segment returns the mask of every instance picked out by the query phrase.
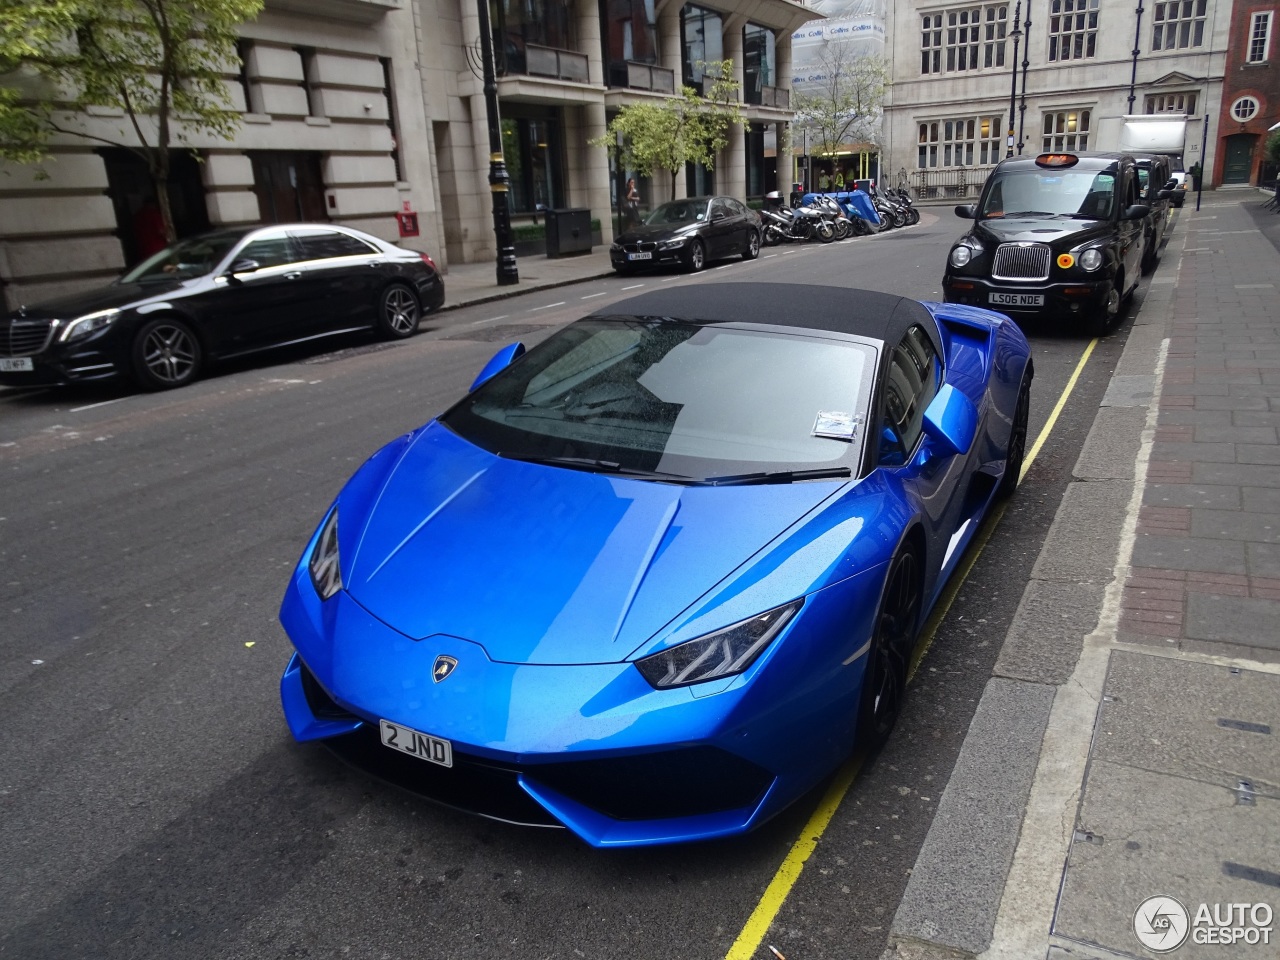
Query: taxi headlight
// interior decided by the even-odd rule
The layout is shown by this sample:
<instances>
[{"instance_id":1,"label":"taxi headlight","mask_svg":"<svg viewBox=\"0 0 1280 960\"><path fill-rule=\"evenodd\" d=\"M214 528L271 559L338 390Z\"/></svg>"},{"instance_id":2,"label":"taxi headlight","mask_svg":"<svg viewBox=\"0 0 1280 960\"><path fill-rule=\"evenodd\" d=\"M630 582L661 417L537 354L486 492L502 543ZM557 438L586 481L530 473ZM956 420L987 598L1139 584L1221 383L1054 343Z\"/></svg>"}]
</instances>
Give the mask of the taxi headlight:
<instances>
[{"instance_id":1,"label":"taxi headlight","mask_svg":"<svg viewBox=\"0 0 1280 960\"><path fill-rule=\"evenodd\" d=\"M972 249L966 245L958 245L952 248L949 257L950 264L955 267L962 267L969 263L972 258Z\"/></svg>"},{"instance_id":2,"label":"taxi headlight","mask_svg":"<svg viewBox=\"0 0 1280 960\"><path fill-rule=\"evenodd\" d=\"M1103 264L1104 260L1102 252L1096 248L1090 248L1083 251L1079 257L1078 262L1082 269L1089 272L1097 271Z\"/></svg>"}]
</instances>

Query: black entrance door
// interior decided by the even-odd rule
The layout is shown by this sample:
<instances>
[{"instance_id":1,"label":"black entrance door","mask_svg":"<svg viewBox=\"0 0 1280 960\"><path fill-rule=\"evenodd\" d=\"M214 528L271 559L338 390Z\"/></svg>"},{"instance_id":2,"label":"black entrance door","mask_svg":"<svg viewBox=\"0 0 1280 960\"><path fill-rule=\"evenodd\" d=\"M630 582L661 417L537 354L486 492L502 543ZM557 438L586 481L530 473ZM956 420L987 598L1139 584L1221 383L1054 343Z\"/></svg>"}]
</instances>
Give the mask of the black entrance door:
<instances>
[{"instance_id":1,"label":"black entrance door","mask_svg":"<svg viewBox=\"0 0 1280 960\"><path fill-rule=\"evenodd\" d=\"M1226 137L1226 157L1222 184L1245 184L1249 183L1252 166L1254 148L1257 137L1252 134L1237 134Z\"/></svg>"}]
</instances>

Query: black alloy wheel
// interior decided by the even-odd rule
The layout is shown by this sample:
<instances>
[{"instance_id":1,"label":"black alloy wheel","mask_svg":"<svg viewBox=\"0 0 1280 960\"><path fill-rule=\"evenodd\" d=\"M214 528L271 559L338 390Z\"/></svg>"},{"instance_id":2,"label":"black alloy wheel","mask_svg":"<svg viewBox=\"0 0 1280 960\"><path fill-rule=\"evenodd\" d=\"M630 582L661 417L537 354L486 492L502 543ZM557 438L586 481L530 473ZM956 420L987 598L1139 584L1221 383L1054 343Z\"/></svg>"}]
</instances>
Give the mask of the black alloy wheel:
<instances>
[{"instance_id":1,"label":"black alloy wheel","mask_svg":"<svg viewBox=\"0 0 1280 960\"><path fill-rule=\"evenodd\" d=\"M705 264L705 248L701 240L695 238L691 243L688 249L685 260L685 265L689 272L697 272L702 270Z\"/></svg>"},{"instance_id":2,"label":"black alloy wheel","mask_svg":"<svg viewBox=\"0 0 1280 960\"><path fill-rule=\"evenodd\" d=\"M1089 332L1093 335L1099 337L1104 336L1112 332L1120 321L1121 307L1124 297L1121 291L1124 279L1122 274L1117 276L1115 282L1109 291L1106 303L1096 314L1092 319L1089 325Z\"/></svg>"},{"instance_id":3,"label":"black alloy wheel","mask_svg":"<svg viewBox=\"0 0 1280 960\"><path fill-rule=\"evenodd\" d=\"M379 299L377 318L378 329L388 339L402 339L410 336L416 332L421 318L421 307L417 296L408 286L396 282L384 290Z\"/></svg>"},{"instance_id":4,"label":"black alloy wheel","mask_svg":"<svg viewBox=\"0 0 1280 960\"><path fill-rule=\"evenodd\" d=\"M914 547L904 546L890 564L866 662L858 710L857 739L859 747L873 753L879 750L889 738L903 707L907 675L915 648L922 605L923 572L919 556Z\"/></svg>"},{"instance_id":5,"label":"black alloy wheel","mask_svg":"<svg viewBox=\"0 0 1280 960\"><path fill-rule=\"evenodd\" d=\"M197 377L202 363L202 350L197 336L187 323L176 318L162 317L150 321L140 328L135 337L132 351L134 376L139 385L148 390L165 390L185 386Z\"/></svg>"},{"instance_id":6,"label":"black alloy wheel","mask_svg":"<svg viewBox=\"0 0 1280 960\"><path fill-rule=\"evenodd\" d=\"M997 491L997 497L1001 499L1008 498L1016 491L1025 460L1029 416L1030 386L1032 375L1029 363L1020 386L1007 447L1004 472Z\"/></svg>"},{"instance_id":7,"label":"black alloy wheel","mask_svg":"<svg viewBox=\"0 0 1280 960\"><path fill-rule=\"evenodd\" d=\"M753 228L748 230L748 235L746 245L742 254L744 260L753 260L757 258L760 252L761 240L759 231Z\"/></svg>"}]
</instances>

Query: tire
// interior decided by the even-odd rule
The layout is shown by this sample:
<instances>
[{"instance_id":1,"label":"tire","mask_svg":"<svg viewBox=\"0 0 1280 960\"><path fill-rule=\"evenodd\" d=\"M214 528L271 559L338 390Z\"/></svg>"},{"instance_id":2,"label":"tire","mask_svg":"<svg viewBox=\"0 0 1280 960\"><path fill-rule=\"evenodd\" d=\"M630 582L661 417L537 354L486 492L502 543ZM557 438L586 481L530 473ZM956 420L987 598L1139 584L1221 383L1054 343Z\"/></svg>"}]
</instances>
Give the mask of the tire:
<instances>
[{"instance_id":1,"label":"tire","mask_svg":"<svg viewBox=\"0 0 1280 960\"><path fill-rule=\"evenodd\" d=\"M1124 280L1122 275L1117 278L1108 296L1107 304L1096 313L1088 325L1089 333L1097 337L1105 336L1114 330L1120 321L1121 307L1125 297L1121 290Z\"/></svg>"},{"instance_id":2,"label":"tire","mask_svg":"<svg viewBox=\"0 0 1280 960\"><path fill-rule=\"evenodd\" d=\"M1019 388L1009 441L1006 450L1005 469L996 493L997 499L1005 499L1013 495L1018 486L1025 458L1029 416L1030 390L1032 375L1032 369L1029 361Z\"/></svg>"},{"instance_id":3,"label":"tire","mask_svg":"<svg viewBox=\"0 0 1280 960\"><path fill-rule=\"evenodd\" d=\"M162 317L149 321L136 332L132 348L133 372L136 381L144 389L157 391L183 387L197 378L203 363L203 351L197 335L186 322L174 317Z\"/></svg>"},{"instance_id":4,"label":"tire","mask_svg":"<svg viewBox=\"0 0 1280 960\"><path fill-rule=\"evenodd\" d=\"M836 232L836 240L844 240L851 236L853 232L852 224L846 219L841 218L834 221Z\"/></svg>"},{"instance_id":5,"label":"tire","mask_svg":"<svg viewBox=\"0 0 1280 960\"><path fill-rule=\"evenodd\" d=\"M898 210L894 210L892 214L892 225L896 228L900 228L906 224L906 218L904 214Z\"/></svg>"},{"instance_id":6,"label":"tire","mask_svg":"<svg viewBox=\"0 0 1280 960\"><path fill-rule=\"evenodd\" d=\"M761 244L760 232L753 229L748 231L748 237L745 249L742 254L743 260L750 261L756 259L759 255Z\"/></svg>"},{"instance_id":7,"label":"tire","mask_svg":"<svg viewBox=\"0 0 1280 960\"><path fill-rule=\"evenodd\" d=\"M873 754L885 745L900 715L905 695L906 679L917 638L922 604L923 573L921 560L915 548L907 545L899 552L890 563L867 657L858 708L857 746Z\"/></svg>"},{"instance_id":8,"label":"tire","mask_svg":"<svg viewBox=\"0 0 1280 960\"><path fill-rule=\"evenodd\" d=\"M698 272L702 270L705 265L705 247L700 239L694 239L690 246L687 254L685 258L685 263L686 269L690 272Z\"/></svg>"},{"instance_id":9,"label":"tire","mask_svg":"<svg viewBox=\"0 0 1280 960\"><path fill-rule=\"evenodd\" d=\"M781 244L784 238L783 231L777 225L771 224L765 227L763 234L763 242L765 246L775 246Z\"/></svg>"},{"instance_id":10,"label":"tire","mask_svg":"<svg viewBox=\"0 0 1280 960\"><path fill-rule=\"evenodd\" d=\"M422 316L422 312L419 300L414 291L404 284L394 283L386 288L379 297L376 322L378 332L387 339L404 339L416 333Z\"/></svg>"},{"instance_id":11,"label":"tire","mask_svg":"<svg viewBox=\"0 0 1280 960\"><path fill-rule=\"evenodd\" d=\"M920 221L920 214L918 210L913 207L908 209L907 216L907 225L917 225Z\"/></svg>"},{"instance_id":12,"label":"tire","mask_svg":"<svg viewBox=\"0 0 1280 960\"><path fill-rule=\"evenodd\" d=\"M829 244L835 240L835 229L831 222L826 220L820 220L813 229L818 240L825 244Z\"/></svg>"}]
</instances>

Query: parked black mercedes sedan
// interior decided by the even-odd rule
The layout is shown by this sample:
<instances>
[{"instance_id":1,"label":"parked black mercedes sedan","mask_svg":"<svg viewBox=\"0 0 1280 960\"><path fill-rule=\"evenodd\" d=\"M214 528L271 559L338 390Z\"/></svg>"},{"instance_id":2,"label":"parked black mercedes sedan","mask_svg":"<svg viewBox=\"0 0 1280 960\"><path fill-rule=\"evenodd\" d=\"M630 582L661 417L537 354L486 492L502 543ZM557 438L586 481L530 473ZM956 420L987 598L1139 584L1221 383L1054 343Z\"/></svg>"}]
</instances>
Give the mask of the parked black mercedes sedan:
<instances>
[{"instance_id":1,"label":"parked black mercedes sedan","mask_svg":"<svg viewBox=\"0 0 1280 960\"><path fill-rule=\"evenodd\" d=\"M176 243L148 258L106 287L19 309L0 322L0 385L32 385L84 382L130 377L145 389L159 390L183 386L196 378L208 362L275 347L370 328L386 338L405 338L415 333L423 314L443 304L444 284L432 259L350 228L325 224L296 224L214 231Z\"/></svg>"},{"instance_id":2,"label":"parked black mercedes sedan","mask_svg":"<svg viewBox=\"0 0 1280 960\"><path fill-rule=\"evenodd\" d=\"M691 271L700 271L707 261L737 255L749 260L758 257L761 244L761 228L759 216L739 201L731 197L715 196L672 200L657 207L640 223L624 231L610 247L612 268L619 273L629 273L644 267L676 265Z\"/></svg>"},{"instance_id":3,"label":"parked black mercedes sedan","mask_svg":"<svg viewBox=\"0 0 1280 960\"><path fill-rule=\"evenodd\" d=\"M1144 252L1144 226L1151 207L1141 202L1142 186L1133 157L1120 154L1063 154L1011 158L1000 162L987 179L977 205L956 206L957 215L977 222L951 247L943 280L945 300L998 310L1013 317L1042 316L1067 321L1071 328L1099 335L1110 331L1120 320L1121 306L1139 283Z\"/></svg>"}]
</instances>

